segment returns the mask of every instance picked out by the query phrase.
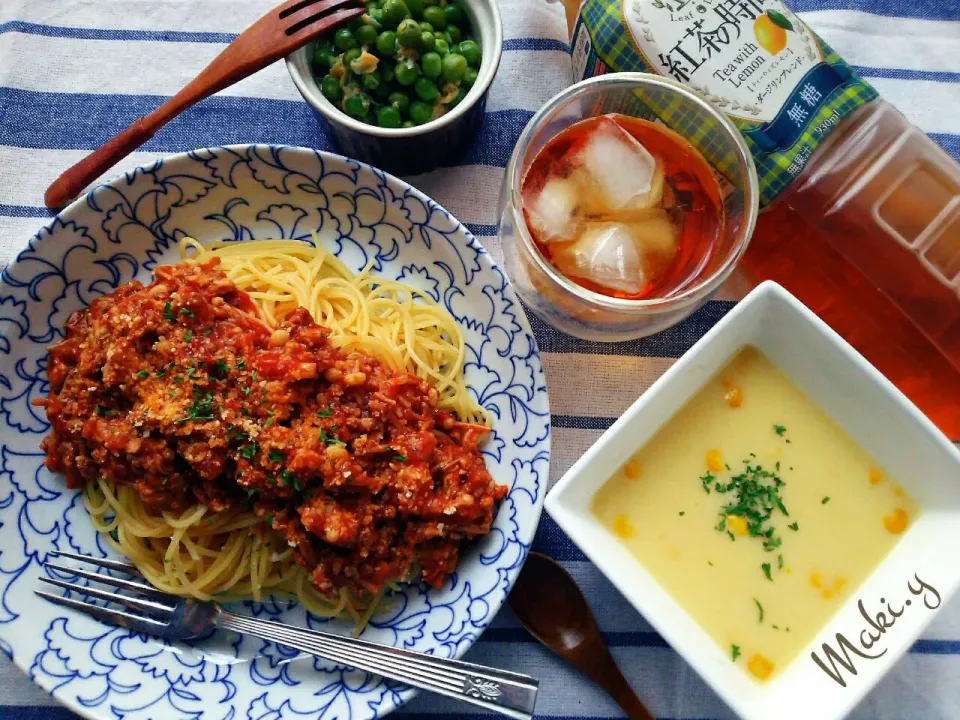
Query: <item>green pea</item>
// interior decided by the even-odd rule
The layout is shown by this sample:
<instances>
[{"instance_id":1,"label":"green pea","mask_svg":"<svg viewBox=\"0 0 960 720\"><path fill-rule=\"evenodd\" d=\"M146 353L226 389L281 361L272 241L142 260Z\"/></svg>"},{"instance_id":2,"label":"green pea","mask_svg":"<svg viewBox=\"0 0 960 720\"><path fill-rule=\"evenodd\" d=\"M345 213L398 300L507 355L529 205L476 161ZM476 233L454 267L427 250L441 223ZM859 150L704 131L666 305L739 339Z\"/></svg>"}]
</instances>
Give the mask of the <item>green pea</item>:
<instances>
[{"instance_id":1,"label":"green pea","mask_svg":"<svg viewBox=\"0 0 960 720\"><path fill-rule=\"evenodd\" d=\"M358 44L352 32L346 28L342 28L337 31L334 37L334 44L337 49L344 51L357 47Z\"/></svg>"},{"instance_id":2,"label":"green pea","mask_svg":"<svg viewBox=\"0 0 960 720\"><path fill-rule=\"evenodd\" d=\"M402 114L406 112L410 105L410 96L403 92L395 91L388 96L388 103L395 108Z\"/></svg>"},{"instance_id":3,"label":"green pea","mask_svg":"<svg viewBox=\"0 0 960 720\"><path fill-rule=\"evenodd\" d=\"M411 128L415 126L412 120L405 120L402 125L403 128Z\"/></svg>"},{"instance_id":4,"label":"green pea","mask_svg":"<svg viewBox=\"0 0 960 720\"><path fill-rule=\"evenodd\" d=\"M421 64L423 75L432 80L434 80L440 76L442 69L442 63L440 55L435 52L428 52L423 55L421 59Z\"/></svg>"},{"instance_id":5,"label":"green pea","mask_svg":"<svg viewBox=\"0 0 960 720\"><path fill-rule=\"evenodd\" d=\"M396 66L395 73L397 82L401 85L405 86L409 86L413 85L420 74L418 66L412 60L400 61Z\"/></svg>"},{"instance_id":6,"label":"green pea","mask_svg":"<svg viewBox=\"0 0 960 720\"><path fill-rule=\"evenodd\" d=\"M319 73L327 71L332 66L335 56L332 50L332 46L328 43L323 45L318 45L314 50L312 57L312 65L315 71Z\"/></svg>"},{"instance_id":7,"label":"green pea","mask_svg":"<svg viewBox=\"0 0 960 720\"><path fill-rule=\"evenodd\" d=\"M381 60L377 67L383 84L387 85L391 83L395 80L395 64L388 60Z\"/></svg>"},{"instance_id":8,"label":"green pea","mask_svg":"<svg viewBox=\"0 0 960 720\"><path fill-rule=\"evenodd\" d=\"M379 29L383 24L383 14L382 9L378 8L369 12L368 11L368 15L373 22L376 29Z\"/></svg>"},{"instance_id":9,"label":"green pea","mask_svg":"<svg viewBox=\"0 0 960 720\"><path fill-rule=\"evenodd\" d=\"M439 5L440 1L441 0L424 0L424 6L426 7L435 6Z\"/></svg>"},{"instance_id":10,"label":"green pea","mask_svg":"<svg viewBox=\"0 0 960 720\"><path fill-rule=\"evenodd\" d=\"M468 91L463 87L459 87L456 96L450 101L449 106L451 108L456 107L465 97Z\"/></svg>"},{"instance_id":11,"label":"green pea","mask_svg":"<svg viewBox=\"0 0 960 720\"><path fill-rule=\"evenodd\" d=\"M355 60L359 58L362 54L362 50L358 48L354 47L346 51L343 55L343 63L348 67Z\"/></svg>"},{"instance_id":12,"label":"green pea","mask_svg":"<svg viewBox=\"0 0 960 720\"><path fill-rule=\"evenodd\" d=\"M445 31L435 32L435 37L437 41L442 40L449 45L453 45L449 33Z\"/></svg>"},{"instance_id":13,"label":"green pea","mask_svg":"<svg viewBox=\"0 0 960 720\"><path fill-rule=\"evenodd\" d=\"M458 26L452 25L448 25L446 31L450 38L451 45L458 43L462 40L462 32Z\"/></svg>"},{"instance_id":14,"label":"green pea","mask_svg":"<svg viewBox=\"0 0 960 720\"><path fill-rule=\"evenodd\" d=\"M482 54L479 44L472 40L463 40L458 47L458 52L466 58L469 65L475 68L479 67Z\"/></svg>"},{"instance_id":15,"label":"green pea","mask_svg":"<svg viewBox=\"0 0 960 720\"><path fill-rule=\"evenodd\" d=\"M431 106L426 103L418 101L413 101L410 106L409 112L411 121L416 125L423 125L431 120L433 111Z\"/></svg>"},{"instance_id":16,"label":"green pea","mask_svg":"<svg viewBox=\"0 0 960 720\"><path fill-rule=\"evenodd\" d=\"M357 92L346 98L343 102L343 108L346 113L354 118L361 119L365 118L370 109L370 99L364 92Z\"/></svg>"},{"instance_id":17,"label":"green pea","mask_svg":"<svg viewBox=\"0 0 960 720\"><path fill-rule=\"evenodd\" d=\"M380 33L376 40L376 50L383 56L392 56L397 52L398 46L395 32L388 30Z\"/></svg>"},{"instance_id":18,"label":"green pea","mask_svg":"<svg viewBox=\"0 0 960 720\"><path fill-rule=\"evenodd\" d=\"M368 73L363 75L362 84L364 88L370 91L377 90L382 85L382 81L378 73Z\"/></svg>"},{"instance_id":19,"label":"green pea","mask_svg":"<svg viewBox=\"0 0 960 720\"><path fill-rule=\"evenodd\" d=\"M386 0L382 8L384 25L389 28L397 28L404 19L409 16L409 10L404 0Z\"/></svg>"},{"instance_id":20,"label":"green pea","mask_svg":"<svg viewBox=\"0 0 960 720\"><path fill-rule=\"evenodd\" d=\"M321 82L321 92L331 103L338 104L343 97L343 91L337 78L330 75L326 75Z\"/></svg>"},{"instance_id":21,"label":"green pea","mask_svg":"<svg viewBox=\"0 0 960 720\"><path fill-rule=\"evenodd\" d=\"M442 57L447 55L450 51L449 44L446 40L436 37L434 45L434 51Z\"/></svg>"},{"instance_id":22,"label":"green pea","mask_svg":"<svg viewBox=\"0 0 960 720\"><path fill-rule=\"evenodd\" d=\"M431 80L425 77L419 77L414 86L414 91L420 99L426 102L433 102L439 97L440 93L435 83Z\"/></svg>"},{"instance_id":23,"label":"green pea","mask_svg":"<svg viewBox=\"0 0 960 720\"><path fill-rule=\"evenodd\" d=\"M390 105L386 105L379 108L377 115L377 122L379 126L386 128L399 128L401 124L401 117L399 111Z\"/></svg>"},{"instance_id":24,"label":"green pea","mask_svg":"<svg viewBox=\"0 0 960 720\"><path fill-rule=\"evenodd\" d=\"M365 8L368 15L374 11L380 9L380 3L373 1L375 2L369 2L365 4Z\"/></svg>"},{"instance_id":25,"label":"green pea","mask_svg":"<svg viewBox=\"0 0 960 720\"><path fill-rule=\"evenodd\" d=\"M433 32L434 28L431 24L425 21L420 21L421 31L426 32Z\"/></svg>"},{"instance_id":26,"label":"green pea","mask_svg":"<svg viewBox=\"0 0 960 720\"><path fill-rule=\"evenodd\" d=\"M423 53L429 52L433 50L435 45L435 35L431 32L422 32L420 40L420 51ZM421 23L421 30L423 26Z\"/></svg>"},{"instance_id":27,"label":"green pea","mask_svg":"<svg viewBox=\"0 0 960 720\"><path fill-rule=\"evenodd\" d=\"M404 19L401 23L397 31L397 40L401 46L409 48L418 48L422 34L418 23L414 20L410 19Z\"/></svg>"},{"instance_id":28,"label":"green pea","mask_svg":"<svg viewBox=\"0 0 960 720\"><path fill-rule=\"evenodd\" d=\"M347 27L351 32L354 32L361 27L363 23L361 18L357 17L350 21Z\"/></svg>"},{"instance_id":29,"label":"green pea","mask_svg":"<svg viewBox=\"0 0 960 720\"><path fill-rule=\"evenodd\" d=\"M442 7L435 6L425 8L423 14L424 20L432 25L435 30L443 30L447 24L447 17Z\"/></svg>"},{"instance_id":30,"label":"green pea","mask_svg":"<svg viewBox=\"0 0 960 720\"><path fill-rule=\"evenodd\" d=\"M448 24L462 26L466 20L463 8L459 4L449 3L444 7L444 11Z\"/></svg>"},{"instance_id":31,"label":"green pea","mask_svg":"<svg viewBox=\"0 0 960 720\"><path fill-rule=\"evenodd\" d=\"M450 82L457 82L463 79L465 73L468 66L465 57L457 53L451 53L442 58L442 73L444 78Z\"/></svg>"},{"instance_id":32,"label":"green pea","mask_svg":"<svg viewBox=\"0 0 960 720\"><path fill-rule=\"evenodd\" d=\"M463 78L461 83L463 87L471 88L476 82L478 76L478 72L476 68L469 67L466 71Z\"/></svg>"},{"instance_id":33,"label":"green pea","mask_svg":"<svg viewBox=\"0 0 960 720\"><path fill-rule=\"evenodd\" d=\"M405 0L408 9L414 19L421 17L424 9L423 0Z\"/></svg>"},{"instance_id":34,"label":"green pea","mask_svg":"<svg viewBox=\"0 0 960 720\"><path fill-rule=\"evenodd\" d=\"M372 25L365 24L353 33L356 40L360 45L369 47L375 43L377 38L377 34L376 30Z\"/></svg>"}]
</instances>

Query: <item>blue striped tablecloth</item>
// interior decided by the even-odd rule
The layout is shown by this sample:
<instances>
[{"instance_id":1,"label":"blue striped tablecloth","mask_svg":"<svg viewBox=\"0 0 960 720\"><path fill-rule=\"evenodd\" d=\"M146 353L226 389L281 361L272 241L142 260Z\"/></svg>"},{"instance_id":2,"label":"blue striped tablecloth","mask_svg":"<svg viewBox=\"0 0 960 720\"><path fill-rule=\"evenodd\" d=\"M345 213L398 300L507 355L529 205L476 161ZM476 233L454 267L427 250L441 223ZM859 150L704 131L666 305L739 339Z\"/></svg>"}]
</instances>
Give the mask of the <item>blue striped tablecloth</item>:
<instances>
[{"instance_id":1,"label":"blue striped tablecloth","mask_svg":"<svg viewBox=\"0 0 960 720\"><path fill-rule=\"evenodd\" d=\"M41 204L44 188L58 173L180 88L244 27L274 4L276 0L0 0L0 262L7 262L49 216ZM792 4L819 33L914 122L960 159L960 0L795 0ZM489 98L484 129L462 165L410 179L451 211L497 256L500 251L494 230L496 199L504 167L517 136L536 108L569 83L569 63L561 7L538 0L501 0L506 34L503 61ZM731 302L718 299L677 328L644 341L612 345L580 342L533 322L549 381L555 427L551 478L554 482L633 399L728 310ZM715 720L734 716L628 604L545 515L534 547L562 561L586 591L614 653L631 683L659 718ZM186 112L120 165L123 171L170 153L211 145L252 142L331 147L279 63ZM960 601L955 601L852 716L861 720L955 720L960 717ZM471 660L530 673L542 679L538 718L621 718L617 707L590 683L530 640L506 608L467 656ZM0 718L15 720L72 718L0 655ZM440 720L473 714L466 707L422 695L399 714ZM582 392L583 377L591 378L591 393Z\"/></svg>"}]
</instances>

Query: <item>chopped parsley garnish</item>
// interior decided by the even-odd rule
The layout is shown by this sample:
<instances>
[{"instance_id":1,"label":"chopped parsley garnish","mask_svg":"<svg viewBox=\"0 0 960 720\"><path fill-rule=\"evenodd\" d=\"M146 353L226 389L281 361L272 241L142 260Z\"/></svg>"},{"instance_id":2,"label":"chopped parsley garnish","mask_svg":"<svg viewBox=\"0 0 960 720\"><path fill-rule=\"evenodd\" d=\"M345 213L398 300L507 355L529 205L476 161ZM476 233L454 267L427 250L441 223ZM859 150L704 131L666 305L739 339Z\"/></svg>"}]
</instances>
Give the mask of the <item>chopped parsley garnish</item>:
<instances>
[{"instance_id":1,"label":"chopped parsley garnish","mask_svg":"<svg viewBox=\"0 0 960 720\"><path fill-rule=\"evenodd\" d=\"M294 475L293 481L293 485L296 491L298 492L302 492L303 488L300 484L297 478Z\"/></svg>"},{"instance_id":2,"label":"chopped parsley garnish","mask_svg":"<svg viewBox=\"0 0 960 720\"><path fill-rule=\"evenodd\" d=\"M405 462L408 461L408 457L402 453L391 447L386 448L393 453L395 459L401 462Z\"/></svg>"},{"instance_id":3,"label":"chopped parsley garnish","mask_svg":"<svg viewBox=\"0 0 960 720\"><path fill-rule=\"evenodd\" d=\"M109 416L114 414L116 410L109 409L97 404L95 410L98 415L103 416Z\"/></svg>"},{"instance_id":4,"label":"chopped parsley garnish","mask_svg":"<svg viewBox=\"0 0 960 720\"><path fill-rule=\"evenodd\" d=\"M256 371L254 370L255 371L251 371L251 378L252 382L258 382L258 375Z\"/></svg>"},{"instance_id":5,"label":"chopped parsley garnish","mask_svg":"<svg viewBox=\"0 0 960 720\"><path fill-rule=\"evenodd\" d=\"M762 623L764 618L764 610L762 604L755 598L752 599L757 607L759 613L759 617L758 622Z\"/></svg>"},{"instance_id":6,"label":"chopped parsley garnish","mask_svg":"<svg viewBox=\"0 0 960 720\"><path fill-rule=\"evenodd\" d=\"M324 442L329 445L337 445L344 446L347 444L334 436L328 435L325 429L321 428L319 432L320 432L320 439ZM331 431L335 431L335 426L331 427Z\"/></svg>"},{"instance_id":7,"label":"chopped parsley garnish","mask_svg":"<svg viewBox=\"0 0 960 720\"><path fill-rule=\"evenodd\" d=\"M246 366L246 362L244 358L240 358L236 365L236 369L241 370L245 369Z\"/></svg>"},{"instance_id":8,"label":"chopped parsley garnish","mask_svg":"<svg viewBox=\"0 0 960 720\"><path fill-rule=\"evenodd\" d=\"M229 372L229 366L221 357L212 365L208 371L210 375L216 378L221 379L225 378Z\"/></svg>"},{"instance_id":9,"label":"chopped parsley garnish","mask_svg":"<svg viewBox=\"0 0 960 720\"><path fill-rule=\"evenodd\" d=\"M209 328L205 330L204 333L205 336L209 336L212 332L212 328Z\"/></svg>"},{"instance_id":10,"label":"chopped parsley garnish","mask_svg":"<svg viewBox=\"0 0 960 720\"><path fill-rule=\"evenodd\" d=\"M826 504L830 501L831 498L829 496L825 496L821 501L821 504L825 505Z\"/></svg>"},{"instance_id":11,"label":"chopped parsley garnish","mask_svg":"<svg viewBox=\"0 0 960 720\"><path fill-rule=\"evenodd\" d=\"M184 338L186 342L188 342L192 341L193 336L193 332L189 330L187 330L184 334Z\"/></svg>"},{"instance_id":12,"label":"chopped parsley garnish","mask_svg":"<svg viewBox=\"0 0 960 720\"><path fill-rule=\"evenodd\" d=\"M791 523L793 524L788 525L788 528L794 531L798 531L799 527L797 522Z\"/></svg>"},{"instance_id":13,"label":"chopped parsley garnish","mask_svg":"<svg viewBox=\"0 0 960 720\"><path fill-rule=\"evenodd\" d=\"M163 366L160 371L156 374L158 378L162 378L166 376L168 369L175 363L171 362Z\"/></svg>"},{"instance_id":14,"label":"chopped parsley garnish","mask_svg":"<svg viewBox=\"0 0 960 720\"><path fill-rule=\"evenodd\" d=\"M142 378L150 377L149 376L149 372L146 370L142 370L137 373L137 377Z\"/></svg>"},{"instance_id":15,"label":"chopped parsley garnish","mask_svg":"<svg viewBox=\"0 0 960 720\"><path fill-rule=\"evenodd\" d=\"M275 418L270 417L264 424L264 428L267 428L271 426L275 423Z\"/></svg>"},{"instance_id":16,"label":"chopped parsley garnish","mask_svg":"<svg viewBox=\"0 0 960 720\"><path fill-rule=\"evenodd\" d=\"M241 388L242 393L243 392L245 396L249 396L252 392L252 388L248 387Z\"/></svg>"},{"instance_id":17,"label":"chopped parsley garnish","mask_svg":"<svg viewBox=\"0 0 960 720\"><path fill-rule=\"evenodd\" d=\"M259 443L253 442L243 446L240 450L240 453L243 458L249 460L255 457L260 451Z\"/></svg>"},{"instance_id":18,"label":"chopped parsley garnish","mask_svg":"<svg viewBox=\"0 0 960 720\"><path fill-rule=\"evenodd\" d=\"M332 411L329 405L323 409L317 412L317 418L326 418L332 416Z\"/></svg>"},{"instance_id":19,"label":"chopped parsley garnish","mask_svg":"<svg viewBox=\"0 0 960 720\"><path fill-rule=\"evenodd\" d=\"M763 572L765 576L768 580L772 581L771 571L771 567L770 563L763 563L761 566Z\"/></svg>"},{"instance_id":20,"label":"chopped parsley garnish","mask_svg":"<svg viewBox=\"0 0 960 720\"><path fill-rule=\"evenodd\" d=\"M777 424L776 423L773 427L775 431L778 436L783 437L787 430L785 426Z\"/></svg>"},{"instance_id":21,"label":"chopped parsley garnish","mask_svg":"<svg viewBox=\"0 0 960 720\"><path fill-rule=\"evenodd\" d=\"M731 495L731 501L723 505L719 512L721 517L715 529L720 532L726 532L731 539L735 539L726 521L731 517L738 517L739 528L733 527L741 533L744 526L749 536L761 539L765 550L771 552L780 547L782 541L772 523L775 510L787 518L789 514L781 498L780 489L786 484L777 472L771 472L759 464L753 464L750 459L744 459L744 469L740 474L732 476L725 482L708 472L699 478L705 491Z\"/></svg>"},{"instance_id":22,"label":"chopped parsley garnish","mask_svg":"<svg viewBox=\"0 0 960 720\"><path fill-rule=\"evenodd\" d=\"M167 301L165 304L165 307L163 315L165 319L169 322L175 322L177 318L175 313L173 311L171 302Z\"/></svg>"},{"instance_id":23,"label":"chopped parsley garnish","mask_svg":"<svg viewBox=\"0 0 960 720\"><path fill-rule=\"evenodd\" d=\"M196 316L193 312L186 308L181 308L179 313L189 318L193 318Z\"/></svg>"},{"instance_id":24,"label":"chopped parsley garnish","mask_svg":"<svg viewBox=\"0 0 960 720\"><path fill-rule=\"evenodd\" d=\"M119 529L115 528L109 532L110 537L116 542L119 542L118 530Z\"/></svg>"},{"instance_id":25,"label":"chopped parsley garnish","mask_svg":"<svg viewBox=\"0 0 960 720\"><path fill-rule=\"evenodd\" d=\"M275 449L271 449L268 454L268 459L273 462L283 462L286 460L286 456L284 452Z\"/></svg>"},{"instance_id":26,"label":"chopped parsley garnish","mask_svg":"<svg viewBox=\"0 0 960 720\"><path fill-rule=\"evenodd\" d=\"M228 434L228 439L232 442L246 442L249 438L248 434L243 430L234 428L230 428Z\"/></svg>"},{"instance_id":27,"label":"chopped parsley garnish","mask_svg":"<svg viewBox=\"0 0 960 720\"><path fill-rule=\"evenodd\" d=\"M279 476L282 483L286 485L296 485L297 480L295 474L291 471L287 469L284 469Z\"/></svg>"},{"instance_id":28,"label":"chopped parsley garnish","mask_svg":"<svg viewBox=\"0 0 960 720\"><path fill-rule=\"evenodd\" d=\"M685 515L685 511L679 511L678 515L680 516L684 516Z\"/></svg>"},{"instance_id":29,"label":"chopped parsley garnish","mask_svg":"<svg viewBox=\"0 0 960 720\"><path fill-rule=\"evenodd\" d=\"M735 644L731 644L731 650L732 660L735 662L741 654L741 651L739 646Z\"/></svg>"},{"instance_id":30,"label":"chopped parsley garnish","mask_svg":"<svg viewBox=\"0 0 960 720\"><path fill-rule=\"evenodd\" d=\"M707 564L712 567L715 565L712 563L713 562L708 560L707 563Z\"/></svg>"},{"instance_id":31,"label":"chopped parsley garnish","mask_svg":"<svg viewBox=\"0 0 960 720\"><path fill-rule=\"evenodd\" d=\"M177 422L198 421L213 420L217 408L213 401L214 399L212 394L203 392L197 388L194 389L194 403L187 411L187 416Z\"/></svg>"},{"instance_id":32,"label":"chopped parsley garnish","mask_svg":"<svg viewBox=\"0 0 960 720\"><path fill-rule=\"evenodd\" d=\"M778 555L778 569L782 569L784 566L783 556L782 555Z\"/></svg>"},{"instance_id":33,"label":"chopped parsley garnish","mask_svg":"<svg viewBox=\"0 0 960 720\"><path fill-rule=\"evenodd\" d=\"M274 516L271 514L266 517L266 521L268 525L272 526L273 524Z\"/></svg>"}]
</instances>

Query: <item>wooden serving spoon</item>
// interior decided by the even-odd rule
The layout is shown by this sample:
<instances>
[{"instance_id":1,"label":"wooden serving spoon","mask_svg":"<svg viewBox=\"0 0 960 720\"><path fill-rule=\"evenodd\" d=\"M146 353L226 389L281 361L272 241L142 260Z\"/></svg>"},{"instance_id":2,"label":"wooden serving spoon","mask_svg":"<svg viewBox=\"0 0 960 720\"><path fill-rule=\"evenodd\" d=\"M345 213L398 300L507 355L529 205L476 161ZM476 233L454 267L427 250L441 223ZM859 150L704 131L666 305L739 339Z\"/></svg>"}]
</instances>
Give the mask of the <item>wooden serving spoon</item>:
<instances>
[{"instance_id":1,"label":"wooden serving spoon","mask_svg":"<svg viewBox=\"0 0 960 720\"><path fill-rule=\"evenodd\" d=\"M547 556L531 551L507 600L509 605L526 629L540 642L581 671L608 693L626 713L630 720L655 720L625 679L615 662L599 630L594 617L580 589L564 568Z\"/></svg>"},{"instance_id":2,"label":"wooden serving spoon","mask_svg":"<svg viewBox=\"0 0 960 720\"><path fill-rule=\"evenodd\" d=\"M105 171L151 138L158 130L183 111L200 101L290 54L319 35L365 13L364 7L343 7L358 4L359 0L288 0L262 17L242 33L229 45L190 83L157 109L136 121L97 150L61 174L45 193L45 205L52 210L62 208Z\"/></svg>"}]
</instances>

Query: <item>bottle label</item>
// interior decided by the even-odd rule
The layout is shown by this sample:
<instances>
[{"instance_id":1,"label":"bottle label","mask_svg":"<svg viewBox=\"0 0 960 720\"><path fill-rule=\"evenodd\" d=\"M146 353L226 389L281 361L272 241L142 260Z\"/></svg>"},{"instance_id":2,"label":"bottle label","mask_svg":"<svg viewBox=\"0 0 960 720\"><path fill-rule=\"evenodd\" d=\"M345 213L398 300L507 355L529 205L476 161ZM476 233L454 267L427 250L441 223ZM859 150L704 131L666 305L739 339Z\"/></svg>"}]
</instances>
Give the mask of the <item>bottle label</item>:
<instances>
[{"instance_id":1,"label":"bottle label","mask_svg":"<svg viewBox=\"0 0 960 720\"><path fill-rule=\"evenodd\" d=\"M586 0L581 7L571 48L575 81L607 72L630 71L655 73L678 80L721 109L742 132L755 159L761 188L761 205L769 204L800 174L815 149L846 116L878 96L874 89L853 73L852 69L779 0ZM682 117L664 117L670 110L663 107L660 118L682 130Z\"/></svg>"}]
</instances>

